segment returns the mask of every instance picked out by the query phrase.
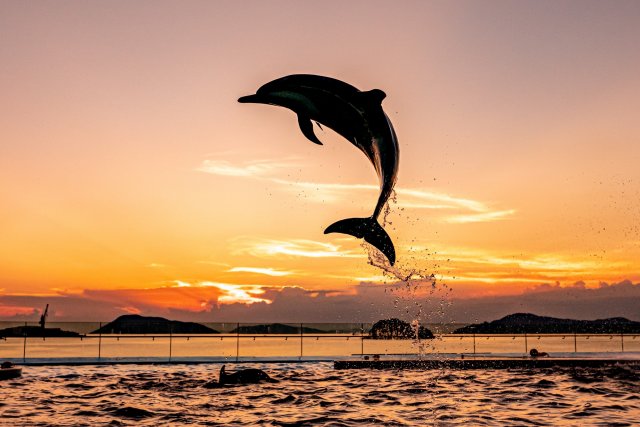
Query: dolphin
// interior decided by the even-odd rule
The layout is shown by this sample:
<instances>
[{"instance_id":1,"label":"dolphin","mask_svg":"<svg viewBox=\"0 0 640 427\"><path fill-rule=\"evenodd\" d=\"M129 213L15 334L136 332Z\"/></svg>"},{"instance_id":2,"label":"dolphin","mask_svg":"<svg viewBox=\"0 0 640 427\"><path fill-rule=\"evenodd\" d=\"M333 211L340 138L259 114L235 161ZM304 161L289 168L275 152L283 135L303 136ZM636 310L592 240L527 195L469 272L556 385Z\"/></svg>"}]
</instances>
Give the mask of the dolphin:
<instances>
[{"instance_id":1,"label":"dolphin","mask_svg":"<svg viewBox=\"0 0 640 427\"><path fill-rule=\"evenodd\" d=\"M263 381L275 383L280 381L271 378L267 373L260 369L243 369L230 374L225 372L225 365L223 365L220 370L218 385L222 386L228 384L250 384L259 383Z\"/></svg>"},{"instance_id":2,"label":"dolphin","mask_svg":"<svg viewBox=\"0 0 640 427\"><path fill-rule=\"evenodd\" d=\"M272 81L261 86L254 95L250 95L239 98L239 103L255 103L279 106L286 108L297 114L299 127L305 137L315 144L323 145L313 131L312 121L330 128L346 139L362 151L373 165L379 178L380 192L373 214L365 218L350 218L337 221L325 229L324 233L341 233L364 239L383 253L392 266L395 262L395 250L392 240L377 220L385 204L391 195L397 178L399 158L399 148L396 134L389 119L383 110L381 104L386 95L381 89L362 91L349 84L336 79L315 75L300 74L286 76Z\"/></svg>"}]
</instances>

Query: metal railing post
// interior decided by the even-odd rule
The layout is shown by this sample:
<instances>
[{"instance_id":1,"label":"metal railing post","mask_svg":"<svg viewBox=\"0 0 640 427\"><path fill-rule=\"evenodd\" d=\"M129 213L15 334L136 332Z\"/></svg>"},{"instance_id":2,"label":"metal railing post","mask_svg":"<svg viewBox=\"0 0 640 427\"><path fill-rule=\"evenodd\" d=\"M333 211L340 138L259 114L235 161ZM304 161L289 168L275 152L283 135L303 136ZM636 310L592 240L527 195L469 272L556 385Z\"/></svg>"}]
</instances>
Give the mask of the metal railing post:
<instances>
[{"instance_id":1,"label":"metal railing post","mask_svg":"<svg viewBox=\"0 0 640 427\"><path fill-rule=\"evenodd\" d=\"M24 337L23 344L23 363L25 363L26 359L26 354L27 336L27 322L25 322L25 328L23 332Z\"/></svg>"},{"instance_id":2,"label":"metal railing post","mask_svg":"<svg viewBox=\"0 0 640 427\"><path fill-rule=\"evenodd\" d=\"M98 331L99 335L98 346L98 359L100 362L101 358L101 334L102 336L101 330L102 326L102 322L99 322L99 327Z\"/></svg>"},{"instance_id":3,"label":"metal railing post","mask_svg":"<svg viewBox=\"0 0 640 427\"><path fill-rule=\"evenodd\" d=\"M361 331L360 329L361 335L361 358L364 354L364 325L365 324L361 323Z\"/></svg>"},{"instance_id":4,"label":"metal railing post","mask_svg":"<svg viewBox=\"0 0 640 427\"><path fill-rule=\"evenodd\" d=\"M473 354L476 354L476 336L474 332L473 335Z\"/></svg>"},{"instance_id":5,"label":"metal railing post","mask_svg":"<svg viewBox=\"0 0 640 427\"><path fill-rule=\"evenodd\" d=\"M236 348L236 362L238 362L239 358L239 347L240 331L240 327L238 322L237 324L237 329L236 327L237 332L236 337L237 337Z\"/></svg>"},{"instance_id":6,"label":"metal railing post","mask_svg":"<svg viewBox=\"0 0 640 427\"><path fill-rule=\"evenodd\" d=\"M170 322L169 324L169 362L173 361L172 360L172 326Z\"/></svg>"},{"instance_id":7,"label":"metal railing post","mask_svg":"<svg viewBox=\"0 0 640 427\"><path fill-rule=\"evenodd\" d=\"M622 333L620 334L621 342L621 351L624 352L624 334Z\"/></svg>"},{"instance_id":8,"label":"metal railing post","mask_svg":"<svg viewBox=\"0 0 640 427\"><path fill-rule=\"evenodd\" d=\"M577 334L578 333L574 332L574 353L577 353Z\"/></svg>"},{"instance_id":9,"label":"metal railing post","mask_svg":"<svg viewBox=\"0 0 640 427\"><path fill-rule=\"evenodd\" d=\"M525 346L525 356L528 352L528 346L527 335L525 332L524 336Z\"/></svg>"},{"instance_id":10,"label":"metal railing post","mask_svg":"<svg viewBox=\"0 0 640 427\"><path fill-rule=\"evenodd\" d=\"M301 322L300 327L300 357L298 358L302 359L303 355L303 325Z\"/></svg>"}]
</instances>

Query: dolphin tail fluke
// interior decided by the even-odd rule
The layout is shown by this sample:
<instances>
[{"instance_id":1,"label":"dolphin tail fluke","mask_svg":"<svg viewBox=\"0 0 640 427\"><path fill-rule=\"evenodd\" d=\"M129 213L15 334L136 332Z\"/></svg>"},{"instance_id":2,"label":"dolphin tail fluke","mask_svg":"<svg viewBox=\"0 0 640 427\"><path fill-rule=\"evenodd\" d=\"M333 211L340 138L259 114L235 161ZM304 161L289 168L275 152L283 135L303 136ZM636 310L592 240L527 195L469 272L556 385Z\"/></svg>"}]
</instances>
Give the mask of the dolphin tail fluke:
<instances>
[{"instance_id":1,"label":"dolphin tail fluke","mask_svg":"<svg viewBox=\"0 0 640 427\"><path fill-rule=\"evenodd\" d=\"M370 217L368 218L349 218L338 221L329 226L324 232L325 234L332 233L341 233L351 235L358 238L362 238L382 252L388 259L392 266L395 262L395 250L391 239L387 233L377 221L376 219Z\"/></svg>"}]
</instances>

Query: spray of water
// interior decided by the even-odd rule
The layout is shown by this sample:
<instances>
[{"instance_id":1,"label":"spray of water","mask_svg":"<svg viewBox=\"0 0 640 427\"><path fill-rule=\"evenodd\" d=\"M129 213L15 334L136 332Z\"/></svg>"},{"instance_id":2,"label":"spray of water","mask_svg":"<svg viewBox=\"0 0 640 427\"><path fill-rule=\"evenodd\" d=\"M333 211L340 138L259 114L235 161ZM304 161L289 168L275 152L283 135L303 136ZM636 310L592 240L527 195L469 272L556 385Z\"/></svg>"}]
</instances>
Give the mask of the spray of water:
<instances>
[{"instance_id":1,"label":"spray of water","mask_svg":"<svg viewBox=\"0 0 640 427\"><path fill-rule=\"evenodd\" d=\"M437 277L441 276L437 254L427 250L410 247L406 254L391 266L385 256L375 248L364 241L362 245L368 256L368 263L381 270L384 276L390 279L391 284L384 290L393 297L394 307L399 313L399 317L411 319L411 325L415 332L414 345L419 355L423 355L433 348L435 344L420 339L419 331L421 324L429 323L444 324L445 320L446 309L451 305L449 296L451 288ZM393 226L392 216L397 213L410 222L417 220L408 216L403 209L395 209L391 207L398 202L394 191L383 209L382 227ZM436 337L443 331L435 330Z\"/></svg>"}]
</instances>

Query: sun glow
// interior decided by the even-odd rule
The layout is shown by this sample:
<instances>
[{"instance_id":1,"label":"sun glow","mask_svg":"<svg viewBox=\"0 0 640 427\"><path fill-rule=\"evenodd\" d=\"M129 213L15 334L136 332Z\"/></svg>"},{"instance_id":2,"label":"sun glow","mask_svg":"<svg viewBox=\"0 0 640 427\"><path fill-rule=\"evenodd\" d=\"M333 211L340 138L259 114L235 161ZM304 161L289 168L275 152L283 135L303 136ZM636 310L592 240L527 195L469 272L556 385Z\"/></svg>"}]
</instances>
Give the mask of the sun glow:
<instances>
[{"instance_id":1,"label":"sun glow","mask_svg":"<svg viewBox=\"0 0 640 427\"><path fill-rule=\"evenodd\" d=\"M262 295L266 292L258 285L238 285L215 282L206 281L197 283L197 286L204 287L213 287L223 292L217 299L218 304L230 304L241 303L245 304L262 303L270 304L272 301L264 298L260 298L259 295Z\"/></svg>"}]
</instances>

